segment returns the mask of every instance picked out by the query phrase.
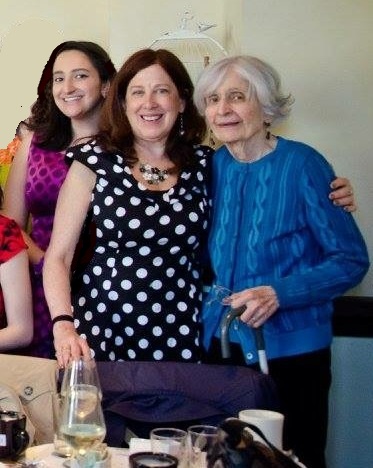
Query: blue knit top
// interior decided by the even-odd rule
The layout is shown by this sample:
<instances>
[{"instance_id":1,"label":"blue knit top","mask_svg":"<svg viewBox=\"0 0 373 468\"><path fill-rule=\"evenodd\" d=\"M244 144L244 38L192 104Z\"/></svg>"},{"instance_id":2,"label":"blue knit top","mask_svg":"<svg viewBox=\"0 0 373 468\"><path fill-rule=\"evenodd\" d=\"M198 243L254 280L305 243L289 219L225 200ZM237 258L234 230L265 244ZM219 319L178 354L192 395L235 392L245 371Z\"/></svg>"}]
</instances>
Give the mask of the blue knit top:
<instances>
[{"instance_id":1,"label":"blue knit top","mask_svg":"<svg viewBox=\"0 0 373 468\"><path fill-rule=\"evenodd\" d=\"M255 286L266 285L272 286L277 294L281 308L264 324L264 336L268 358L288 356L310 352L330 346L332 338L331 316L332 312L332 300L360 282L368 269L369 263L366 245L352 215L333 205L328 197L331 182L335 176L330 164L316 150L305 144L278 137L277 147L269 154L254 163L244 163L236 161L224 145L213 156L213 171L212 192L213 206L209 244L209 252L213 271L215 275L214 283L236 292ZM210 292L203 303L204 344L208 348L212 336L220 337L220 320L229 309L213 299L214 292ZM248 364L258 361L252 329L237 318L231 326L230 341L241 343Z\"/></svg>"}]
</instances>

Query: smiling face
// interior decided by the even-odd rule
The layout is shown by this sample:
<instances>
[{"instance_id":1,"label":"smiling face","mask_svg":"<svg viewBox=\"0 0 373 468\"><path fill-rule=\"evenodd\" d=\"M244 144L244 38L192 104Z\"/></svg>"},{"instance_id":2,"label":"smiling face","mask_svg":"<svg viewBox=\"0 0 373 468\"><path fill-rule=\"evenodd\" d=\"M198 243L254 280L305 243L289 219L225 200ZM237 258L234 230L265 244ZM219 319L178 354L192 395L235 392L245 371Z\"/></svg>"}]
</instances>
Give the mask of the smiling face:
<instances>
[{"instance_id":1,"label":"smiling face","mask_svg":"<svg viewBox=\"0 0 373 468\"><path fill-rule=\"evenodd\" d=\"M129 83L127 89L124 103L126 115L128 119L136 141L151 141L165 143L170 132L175 123L179 113L184 111L185 103L180 97L177 89L174 83L164 69L159 64L154 64L138 72Z\"/></svg>"},{"instance_id":2,"label":"smiling face","mask_svg":"<svg viewBox=\"0 0 373 468\"><path fill-rule=\"evenodd\" d=\"M68 50L59 54L55 61L53 68L53 80L52 89L53 97L57 106L63 114L72 119L80 119L89 117L99 111L105 91L108 85L106 83L102 83L98 72L89 59L83 52L76 50Z\"/></svg>"},{"instance_id":3,"label":"smiling face","mask_svg":"<svg viewBox=\"0 0 373 468\"><path fill-rule=\"evenodd\" d=\"M229 147L235 147L263 141L265 137L264 116L261 105L258 101L254 92L249 90L248 83L235 72L231 70L226 75L221 85L215 90L205 97L206 106L205 113L206 120L217 139L224 143Z\"/></svg>"}]
</instances>

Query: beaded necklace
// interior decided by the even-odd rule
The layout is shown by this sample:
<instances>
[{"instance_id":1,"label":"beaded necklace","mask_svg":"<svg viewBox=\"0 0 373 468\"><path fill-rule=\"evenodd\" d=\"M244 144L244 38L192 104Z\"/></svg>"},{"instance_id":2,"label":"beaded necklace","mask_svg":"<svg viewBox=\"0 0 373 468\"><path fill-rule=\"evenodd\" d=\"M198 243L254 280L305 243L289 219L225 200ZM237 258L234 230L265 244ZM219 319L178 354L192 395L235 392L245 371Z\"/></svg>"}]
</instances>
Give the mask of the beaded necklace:
<instances>
[{"instance_id":1,"label":"beaded necklace","mask_svg":"<svg viewBox=\"0 0 373 468\"><path fill-rule=\"evenodd\" d=\"M143 179L150 185L157 185L160 183L165 181L169 177L170 171L169 169L160 170L158 167L152 166L148 163L140 163L139 170Z\"/></svg>"}]
</instances>

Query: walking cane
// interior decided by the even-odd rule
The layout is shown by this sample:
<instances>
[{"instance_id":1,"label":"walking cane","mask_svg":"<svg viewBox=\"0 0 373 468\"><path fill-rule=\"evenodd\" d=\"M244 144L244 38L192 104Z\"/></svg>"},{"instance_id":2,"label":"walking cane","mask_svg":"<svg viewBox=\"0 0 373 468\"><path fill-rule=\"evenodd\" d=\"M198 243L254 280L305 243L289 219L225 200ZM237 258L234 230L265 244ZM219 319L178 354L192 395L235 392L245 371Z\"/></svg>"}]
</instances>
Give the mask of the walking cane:
<instances>
[{"instance_id":1,"label":"walking cane","mask_svg":"<svg viewBox=\"0 0 373 468\"><path fill-rule=\"evenodd\" d=\"M231 357L229 335L229 329L231 324L234 319L242 314L245 310L247 306L242 306L235 309L230 309L227 314L223 318L221 324L221 350L223 359L228 359ZM269 372L267 358L265 349L265 345L262 326L256 328L252 328L254 335L255 343L258 355L259 366L263 374L268 374Z\"/></svg>"}]
</instances>

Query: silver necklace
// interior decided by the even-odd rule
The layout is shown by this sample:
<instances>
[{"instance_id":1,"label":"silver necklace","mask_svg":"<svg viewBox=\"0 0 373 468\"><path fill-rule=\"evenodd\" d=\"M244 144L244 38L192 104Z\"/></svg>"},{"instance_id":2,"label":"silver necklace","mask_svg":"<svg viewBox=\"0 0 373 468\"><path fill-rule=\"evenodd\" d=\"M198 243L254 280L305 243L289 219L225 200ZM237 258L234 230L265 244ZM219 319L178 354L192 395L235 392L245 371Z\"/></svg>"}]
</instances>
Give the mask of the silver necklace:
<instances>
[{"instance_id":1,"label":"silver necklace","mask_svg":"<svg viewBox=\"0 0 373 468\"><path fill-rule=\"evenodd\" d=\"M158 167L152 166L148 163L140 163L139 170L143 179L150 185L157 185L160 183L165 181L169 177L170 171L169 169L165 169L161 170Z\"/></svg>"}]
</instances>

